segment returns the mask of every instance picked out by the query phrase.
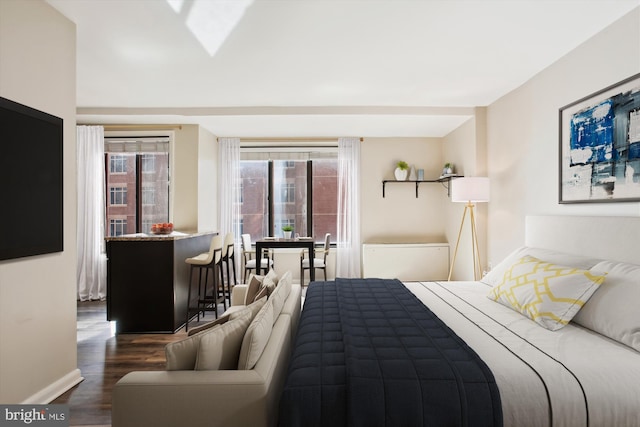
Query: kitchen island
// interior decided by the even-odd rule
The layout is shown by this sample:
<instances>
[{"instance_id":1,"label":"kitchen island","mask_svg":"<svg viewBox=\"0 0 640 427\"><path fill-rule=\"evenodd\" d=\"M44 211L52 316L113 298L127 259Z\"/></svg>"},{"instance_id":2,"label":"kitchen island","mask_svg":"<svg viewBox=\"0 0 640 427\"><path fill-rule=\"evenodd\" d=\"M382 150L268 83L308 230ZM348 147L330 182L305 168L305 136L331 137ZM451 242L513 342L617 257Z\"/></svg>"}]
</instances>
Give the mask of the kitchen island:
<instances>
[{"instance_id":1,"label":"kitchen island","mask_svg":"<svg viewBox=\"0 0 640 427\"><path fill-rule=\"evenodd\" d=\"M189 265L185 263L185 259L208 251L212 238L218 232L199 232L187 233L175 231L167 235L150 235L139 233L106 238L107 266L107 320L116 322L116 333L174 333L184 325L186 316L189 274Z\"/></svg>"}]
</instances>

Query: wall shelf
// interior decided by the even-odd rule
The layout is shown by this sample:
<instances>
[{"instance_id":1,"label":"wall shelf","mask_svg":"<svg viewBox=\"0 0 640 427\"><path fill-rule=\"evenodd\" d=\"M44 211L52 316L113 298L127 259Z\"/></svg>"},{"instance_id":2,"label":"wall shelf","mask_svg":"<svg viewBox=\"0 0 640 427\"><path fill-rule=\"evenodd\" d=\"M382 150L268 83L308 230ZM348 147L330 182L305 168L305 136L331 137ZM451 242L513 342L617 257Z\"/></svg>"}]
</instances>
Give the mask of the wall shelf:
<instances>
[{"instance_id":1,"label":"wall shelf","mask_svg":"<svg viewBox=\"0 0 640 427\"><path fill-rule=\"evenodd\" d=\"M419 195L419 185L422 183L441 183L447 190L447 195L450 195L449 189L450 187L449 182L454 178L463 177L459 175L448 175L446 176L442 176L436 179L432 180L407 180L403 181L393 180L382 180L382 193L383 199L386 195L386 184L390 183L401 184L415 184L416 199Z\"/></svg>"}]
</instances>

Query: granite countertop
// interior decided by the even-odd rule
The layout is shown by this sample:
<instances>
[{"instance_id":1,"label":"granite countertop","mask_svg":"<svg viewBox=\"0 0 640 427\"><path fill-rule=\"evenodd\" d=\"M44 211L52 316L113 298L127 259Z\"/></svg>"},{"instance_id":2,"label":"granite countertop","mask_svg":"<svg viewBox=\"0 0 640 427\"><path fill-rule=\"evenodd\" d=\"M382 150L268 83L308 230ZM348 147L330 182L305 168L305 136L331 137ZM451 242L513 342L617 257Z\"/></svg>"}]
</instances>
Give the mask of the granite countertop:
<instances>
[{"instance_id":1,"label":"granite countertop","mask_svg":"<svg viewBox=\"0 0 640 427\"><path fill-rule=\"evenodd\" d=\"M160 234L148 234L142 233L128 234L112 237L105 237L105 241L153 241L176 240L201 236L218 234L218 231L207 231L203 232L189 231L182 232L178 231L173 231L172 233L164 235Z\"/></svg>"}]
</instances>

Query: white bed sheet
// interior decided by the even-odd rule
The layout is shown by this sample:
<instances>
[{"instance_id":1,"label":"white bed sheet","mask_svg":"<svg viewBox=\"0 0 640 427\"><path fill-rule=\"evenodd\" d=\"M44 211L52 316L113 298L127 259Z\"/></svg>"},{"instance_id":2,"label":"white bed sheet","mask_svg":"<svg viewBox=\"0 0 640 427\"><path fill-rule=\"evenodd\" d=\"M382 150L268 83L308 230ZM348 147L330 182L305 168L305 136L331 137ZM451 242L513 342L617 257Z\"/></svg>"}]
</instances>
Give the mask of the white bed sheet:
<instances>
[{"instance_id":1,"label":"white bed sheet","mask_svg":"<svg viewBox=\"0 0 640 427\"><path fill-rule=\"evenodd\" d=\"M512 426L640 426L640 353L628 347L572 323L557 331L548 331L518 313L487 298L489 286L480 282L410 282L405 284L413 293L477 352L494 374L501 396L505 427Z\"/></svg>"}]
</instances>

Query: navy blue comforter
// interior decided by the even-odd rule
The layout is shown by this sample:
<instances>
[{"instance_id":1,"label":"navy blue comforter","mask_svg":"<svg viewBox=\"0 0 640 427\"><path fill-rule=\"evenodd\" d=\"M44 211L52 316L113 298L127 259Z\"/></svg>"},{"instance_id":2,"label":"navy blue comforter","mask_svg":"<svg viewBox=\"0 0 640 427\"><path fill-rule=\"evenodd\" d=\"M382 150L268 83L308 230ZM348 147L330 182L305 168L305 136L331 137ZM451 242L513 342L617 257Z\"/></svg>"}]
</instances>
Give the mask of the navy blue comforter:
<instances>
[{"instance_id":1,"label":"navy blue comforter","mask_svg":"<svg viewBox=\"0 0 640 427\"><path fill-rule=\"evenodd\" d=\"M400 281L377 279L337 279L333 282L314 282L308 288L287 378L281 400L279 418L281 427L346 426L374 427L379 426L502 426L502 417L499 393L491 372L474 351L427 308Z\"/></svg>"}]
</instances>

